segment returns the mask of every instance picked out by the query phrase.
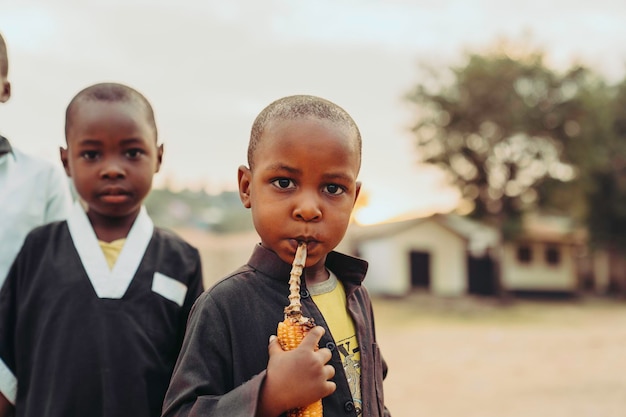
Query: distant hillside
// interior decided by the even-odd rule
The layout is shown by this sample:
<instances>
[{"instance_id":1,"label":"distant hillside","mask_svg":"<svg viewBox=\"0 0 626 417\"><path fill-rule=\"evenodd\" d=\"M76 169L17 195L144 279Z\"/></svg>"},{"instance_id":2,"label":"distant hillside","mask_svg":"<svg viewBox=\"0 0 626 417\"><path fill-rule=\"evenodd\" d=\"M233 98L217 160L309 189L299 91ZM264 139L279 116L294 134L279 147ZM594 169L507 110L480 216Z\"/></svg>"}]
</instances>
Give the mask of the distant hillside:
<instances>
[{"instance_id":1,"label":"distant hillside","mask_svg":"<svg viewBox=\"0 0 626 417\"><path fill-rule=\"evenodd\" d=\"M153 189L145 202L146 208L156 225L165 228L193 228L211 231L217 233L231 233L252 230L253 226L249 210L244 208L237 192L226 192L216 195L208 194L202 191L195 191L185 190L178 192L174 192L168 189Z\"/></svg>"}]
</instances>

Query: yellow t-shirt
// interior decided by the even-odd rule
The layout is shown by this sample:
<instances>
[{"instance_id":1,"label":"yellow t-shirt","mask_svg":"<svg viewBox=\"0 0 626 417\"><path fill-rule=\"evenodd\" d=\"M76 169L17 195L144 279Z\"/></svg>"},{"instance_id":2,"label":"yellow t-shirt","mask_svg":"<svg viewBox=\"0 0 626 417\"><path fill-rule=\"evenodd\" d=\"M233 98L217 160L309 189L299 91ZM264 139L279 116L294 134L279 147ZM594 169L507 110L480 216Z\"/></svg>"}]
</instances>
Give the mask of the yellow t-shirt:
<instances>
[{"instance_id":1,"label":"yellow t-shirt","mask_svg":"<svg viewBox=\"0 0 626 417\"><path fill-rule=\"evenodd\" d=\"M315 303L324 317L339 352L357 410L357 415L361 412L360 367L360 353L356 331L353 321L347 310L347 304L344 286L331 271L329 279L321 283L311 285L307 287Z\"/></svg>"},{"instance_id":2,"label":"yellow t-shirt","mask_svg":"<svg viewBox=\"0 0 626 417\"><path fill-rule=\"evenodd\" d=\"M118 257L124 245L126 239L122 238L111 242L98 241L99 244L103 252L108 265L111 270L115 264Z\"/></svg>"}]
</instances>

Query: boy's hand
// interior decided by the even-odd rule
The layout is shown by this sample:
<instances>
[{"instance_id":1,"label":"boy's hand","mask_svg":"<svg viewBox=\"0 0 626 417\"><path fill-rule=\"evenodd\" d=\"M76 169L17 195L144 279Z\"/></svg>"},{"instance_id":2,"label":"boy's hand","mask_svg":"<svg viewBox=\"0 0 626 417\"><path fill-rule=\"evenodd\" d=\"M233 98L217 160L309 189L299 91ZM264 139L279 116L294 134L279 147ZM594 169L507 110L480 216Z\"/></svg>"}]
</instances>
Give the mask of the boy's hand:
<instances>
[{"instance_id":1,"label":"boy's hand","mask_svg":"<svg viewBox=\"0 0 626 417\"><path fill-rule=\"evenodd\" d=\"M331 359L332 355L329 349L325 348L314 350L325 331L320 325L312 328L297 348L288 352L282 350L275 336L271 336L269 346L269 359L265 381L261 391L257 416L276 416L290 409L305 406L331 394L336 390L335 382L329 381L336 374L333 366L326 363Z\"/></svg>"}]
</instances>

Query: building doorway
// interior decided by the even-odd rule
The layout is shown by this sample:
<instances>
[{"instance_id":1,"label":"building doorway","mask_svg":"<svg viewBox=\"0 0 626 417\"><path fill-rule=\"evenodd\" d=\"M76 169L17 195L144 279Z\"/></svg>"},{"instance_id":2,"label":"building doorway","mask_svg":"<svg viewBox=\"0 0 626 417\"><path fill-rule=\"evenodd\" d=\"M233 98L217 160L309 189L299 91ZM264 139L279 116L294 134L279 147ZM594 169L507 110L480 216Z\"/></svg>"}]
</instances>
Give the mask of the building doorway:
<instances>
[{"instance_id":1,"label":"building doorway","mask_svg":"<svg viewBox=\"0 0 626 417\"><path fill-rule=\"evenodd\" d=\"M494 262L490 256L476 257L468 256L468 270L469 280L468 291L470 294L481 295L493 295L496 293L495 268Z\"/></svg>"},{"instance_id":2,"label":"building doorway","mask_svg":"<svg viewBox=\"0 0 626 417\"><path fill-rule=\"evenodd\" d=\"M410 254L411 287L414 289L430 289L431 279L430 253L419 251L411 251Z\"/></svg>"}]
</instances>

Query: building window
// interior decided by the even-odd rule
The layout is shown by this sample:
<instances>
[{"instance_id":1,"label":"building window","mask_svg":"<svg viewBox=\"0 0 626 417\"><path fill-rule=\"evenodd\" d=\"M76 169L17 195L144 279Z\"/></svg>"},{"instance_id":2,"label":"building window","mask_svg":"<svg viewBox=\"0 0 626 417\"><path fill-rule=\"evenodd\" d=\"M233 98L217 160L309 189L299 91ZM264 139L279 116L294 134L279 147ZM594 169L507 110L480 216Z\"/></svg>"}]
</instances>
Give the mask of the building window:
<instances>
[{"instance_id":1,"label":"building window","mask_svg":"<svg viewBox=\"0 0 626 417\"><path fill-rule=\"evenodd\" d=\"M521 263L530 263L532 260L532 253L531 249L529 245L519 245L517 248L517 260Z\"/></svg>"},{"instance_id":2,"label":"building window","mask_svg":"<svg viewBox=\"0 0 626 417\"><path fill-rule=\"evenodd\" d=\"M547 264L550 265L555 266L559 264L560 262L560 251L558 247L553 245L546 247L545 254L545 259Z\"/></svg>"}]
</instances>

